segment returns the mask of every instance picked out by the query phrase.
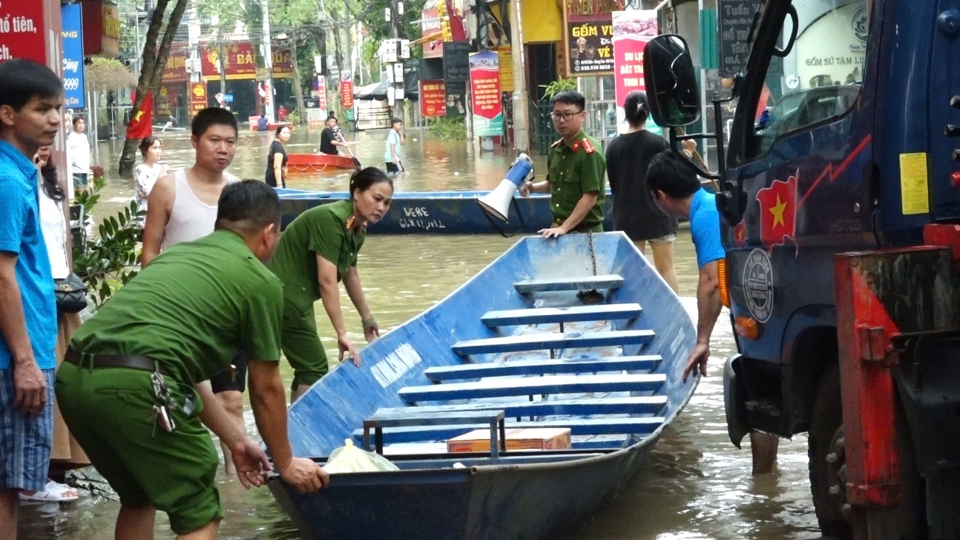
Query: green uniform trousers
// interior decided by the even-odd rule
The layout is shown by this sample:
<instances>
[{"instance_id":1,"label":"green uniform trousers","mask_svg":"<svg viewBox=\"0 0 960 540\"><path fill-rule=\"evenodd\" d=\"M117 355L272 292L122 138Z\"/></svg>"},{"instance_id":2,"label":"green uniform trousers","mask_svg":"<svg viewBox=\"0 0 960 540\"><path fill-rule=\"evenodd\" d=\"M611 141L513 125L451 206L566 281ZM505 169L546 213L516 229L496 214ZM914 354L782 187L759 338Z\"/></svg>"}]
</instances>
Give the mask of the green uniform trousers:
<instances>
[{"instance_id":1,"label":"green uniform trousers","mask_svg":"<svg viewBox=\"0 0 960 540\"><path fill-rule=\"evenodd\" d=\"M305 385L309 386L316 382L328 372L328 360L324 347L319 339L313 300L301 298L293 298L285 293L281 333L281 347L284 355L294 370L294 378L290 388L295 391L299 385Z\"/></svg>"},{"instance_id":2,"label":"green uniform trousers","mask_svg":"<svg viewBox=\"0 0 960 540\"><path fill-rule=\"evenodd\" d=\"M193 387L178 385L171 377L165 379L179 408L170 412L177 426L173 432L166 432L152 419L151 410L156 401L153 395L151 372L125 368L84 368L65 362L58 370L55 386L58 403L66 424L97 470L118 494L123 506L141 507L149 504L168 514L172 530L178 534L185 534L223 517L215 477L219 461L212 438L198 417L202 405ZM190 400L196 410L186 414L182 407Z\"/></svg>"}]
</instances>

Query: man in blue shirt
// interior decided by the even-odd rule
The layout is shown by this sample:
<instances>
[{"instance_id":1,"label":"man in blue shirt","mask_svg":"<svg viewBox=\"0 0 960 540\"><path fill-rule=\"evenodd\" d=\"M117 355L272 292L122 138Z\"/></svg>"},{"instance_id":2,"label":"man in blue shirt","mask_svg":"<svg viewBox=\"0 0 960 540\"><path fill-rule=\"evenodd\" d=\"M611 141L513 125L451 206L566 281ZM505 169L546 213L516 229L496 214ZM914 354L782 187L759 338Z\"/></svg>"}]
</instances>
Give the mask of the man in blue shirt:
<instances>
[{"instance_id":1,"label":"man in blue shirt","mask_svg":"<svg viewBox=\"0 0 960 540\"><path fill-rule=\"evenodd\" d=\"M0 64L0 538L16 538L19 490L42 491L46 483L51 449L53 410L53 382L56 365L55 350L58 331L53 278L40 224L38 202L38 172L32 160L39 147L51 145L62 128L61 112L63 89L59 78L44 65L25 60L12 60Z\"/></svg>"},{"instance_id":2,"label":"man in blue shirt","mask_svg":"<svg viewBox=\"0 0 960 540\"><path fill-rule=\"evenodd\" d=\"M719 213L716 207L715 196L703 189L696 174L668 149L654 157L651 161L647 175L647 182L656 203L665 213L674 217L689 219L692 238L695 246L699 271L697 294L698 313L697 330L697 342L689 357L683 375L684 382L692 372L706 375L707 362L710 354L709 344L710 336L723 306L720 298L718 270L719 262L725 258L725 250L722 244ZM779 440L777 436L754 431L750 433L751 449L753 460L753 475L771 473L776 459Z\"/></svg>"},{"instance_id":3,"label":"man in blue shirt","mask_svg":"<svg viewBox=\"0 0 960 540\"><path fill-rule=\"evenodd\" d=\"M651 160L647 176L647 184L657 205L668 215L689 220L692 238L695 245L699 272L697 295L698 312L697 333L697 343L690 355L683 374L684 382L693 371L705 376L710 351L709 346L710 337L722 307L719 290L718 262L725 258L725 250L721 242L720 217L716 207L715 196L702 188L698 176L671 151L667 150L657 155Z\"/></svg>"}]
</instances>

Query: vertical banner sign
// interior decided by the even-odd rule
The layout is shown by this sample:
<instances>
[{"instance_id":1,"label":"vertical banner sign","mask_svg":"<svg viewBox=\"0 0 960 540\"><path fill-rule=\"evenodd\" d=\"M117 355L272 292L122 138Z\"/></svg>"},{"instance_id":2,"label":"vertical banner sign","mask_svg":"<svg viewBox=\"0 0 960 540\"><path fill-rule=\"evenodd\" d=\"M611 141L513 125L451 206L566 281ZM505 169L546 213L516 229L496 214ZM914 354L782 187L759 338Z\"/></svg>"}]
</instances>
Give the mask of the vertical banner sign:
<instances>
[{"instance_id":1,"label":"vertical banner sign","mask_svg":"<svg viewBox=\"0 0 960 540\"><path fill-rule=\"evenodd\" d=\"M469 54L471 47L468 42L446 42L443 49L443 75L445 82L446 118L460 118L464 116L466 111L466 101L467 85L470 77Z\"/></svg>"},{"instance_id":2,"label":"vertical banner sign","mask_svg":"<svg viewBox=\"0 0 960 540\"><path fill-rule=\"evenodd\" d=\"M352 109L354 106L354 94L352 81L346 80L340 82L340 99L342 108L347 109Z\"/></svg>"},{"instance_id":3,"label":"vertical banner sign","mask_svg":"<svg viewBox=\"0 0 960 540\"><path fill-rule=\"evenodd\" d=\"M618 129L622 133L627 129L623 105L628 94L633 91L645 91L645 85L643 67L643 55L646 44L658 34L657 12L652 10L635 10L631 11L620 11L612 13L615 75L615 93L617 108ZM655 124L651 115L647 122L647 129L660 135L663 131Z\"/></svg>"},{"instance_id":4,"label":"vertical banner sign","mask_svg":"<svg viewBox=\"0 0 960 540\"><path fill-rule=\"evenodd\" d=\"M755 16L762 7L764 0L718 0L717 13L718 34L719 70L721 77L732 77L745 69L750 47L748 40Z\"/></svg>"},{"instance_id":5,"label":"vertical banner sign","mask_svg":"<svg viewBox=\"0 0 960 540\"><path fill-rule=\"evenodd\" d=\"M195 116L198 112L208 107L208 96L205 82L191 82L189 85L189 92L190 114L191 117Z\"/></svg>"},{"instance_id":6,"label":"vertical banner sign","mask_svg":"<svg viewBox=\"0 0 960 540\"><path fill-rule=\"evenodd\" d=\"M420 98L421 114L424 118L439 117L446 116L445 81L441 79L439 80L422 80L420 83Z\"/></svg>"},{"instance_id":7,"label":"vertical banner sign","mask_svg":"<svg viewBox=\"0 0 960 540\"><path fill-rule=\"evenodd\" d=\"M327 103L326 86L325 77L319 75L317 82L318 108L324 111L328 110L327 109Z\"/></svg>"},{"instance_id":8,"label":"vertical banner sign","mask_svg":"<svg viewBox=\"0 0 960 540\"><path fill-rule=\"evenodd\" d=\"M515 83L514 79L512 49L510 45L503 45L497 48L497 53L499 62L500 82L501 92L515 92Z\"/></svg>"},{"instance_id":9,"label":"vertical banner sign","mask_svg":"<svg viewBox=\"0 0 960 540\"><path fill-rule=\"evenodd\" d=\"M79 109L85 108L84 62L81 5L80 3L61 6L62 25L64 104L66 108Z\"/></svg>"},{"instance_id":10,"label":"vertical banner sign","mask_svg":"<svg viewBox=\"0 0 960 540\"><path fill-rule=\"evenodd\" d=\"M471 54L469 58L473 117L473 127L475 135L479 137L488 137L499 136L503 134L503 117L497 52L486 51L478 53Z\"/></svg>"},{"instance_id":11,"label":"vertical banner sign","mask_svg":"<svg viewBox=\"0 0 960 540\"><path fill-rule=\"evenodd\" d=\"M566 71L568 76L575 77L610 75L614 74L612 12L625 9L622 1L616 0L566 0L563 4L564 55L566 60Z\"/></svg>"},{"instance_id":12,"label":"vertical banner sign","mask_svg":"<svg viewBox=\"0 0 960 540\"><path fill-rule=\"evenodd\" d=\"M36 0L19 1L15 0L0 0L0 62L16 58L23 58L46 64L46 48L43 15L43 2Z\"/></svg>"}]
</instances>

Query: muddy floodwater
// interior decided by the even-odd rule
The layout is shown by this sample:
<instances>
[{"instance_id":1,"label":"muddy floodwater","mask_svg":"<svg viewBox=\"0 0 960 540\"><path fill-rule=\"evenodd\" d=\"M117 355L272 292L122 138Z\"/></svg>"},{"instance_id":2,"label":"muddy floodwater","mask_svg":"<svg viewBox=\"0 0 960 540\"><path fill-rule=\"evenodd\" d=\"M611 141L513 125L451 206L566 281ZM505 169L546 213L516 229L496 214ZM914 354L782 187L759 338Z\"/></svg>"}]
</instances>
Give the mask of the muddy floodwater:
<instances>
[{"instance_id":1,"label":"muddy floodwater","mask_svg":"<svg viewBox=\"0 0 960 540\"><path fill-rule=\"evenodd\" d=\"M736 350L727 313L723 314L713 335L709 374L701 382L693 399L661 439L646 466L629 482L622 494L585 524L560 536L562 540L645 539L732 539L791 540L819 538L809 487L805 436L781 442L776 472L753 478L748 439L741 451L732 446L727 436L723 407L722 370L724 359ZM515 240L489 236L369 236L359 257L359 268L369 304L384 329L394 328L436 303L512 245ZM402 158L407 171L395 186L402 191L490 189L498 184L513 158L500 153L479 153L472 144L436 140L417 129L408 129ZM71 505L27 504L21 511L21 538L33 540L111 540L119 502L85 494ZM218 481L225 512L219 538L236 539L296 539L299 535L266 488L245 491L237 480L220 474ZM241 132L237 157L229 170L241 178L263 178L271 135ZM682 296L694 297L697 280L696 261L688 233L682 230L675 249ZM159 134L164 142L164 162L176 168L190 165L194 155L187 132ZM386 131L347 135L359 142L354 148L362 164L382 166ZM112 173L97 213L106 213L129 201L133 194L132 180L120 179ZM324 190L346 190L348 178L345 174L292 177L287 187ZM319 144L319 134L309 134L299 128L286 147L289 153L312 152ZM94 161L115 169L122 141L100 142ZM336 338L322 308L317 310L320 333L331 358L336 358ZM360 320L344 294L345 317L354 343L363 343ZM157 539L174 539L161 513L157 525ZM539 178L545 175L545 158L534 156ZM285 361L280 364L287 387L293 374ZM257 434L251 411L247 411L248 433Z\"/></svg>"}]
</instances>

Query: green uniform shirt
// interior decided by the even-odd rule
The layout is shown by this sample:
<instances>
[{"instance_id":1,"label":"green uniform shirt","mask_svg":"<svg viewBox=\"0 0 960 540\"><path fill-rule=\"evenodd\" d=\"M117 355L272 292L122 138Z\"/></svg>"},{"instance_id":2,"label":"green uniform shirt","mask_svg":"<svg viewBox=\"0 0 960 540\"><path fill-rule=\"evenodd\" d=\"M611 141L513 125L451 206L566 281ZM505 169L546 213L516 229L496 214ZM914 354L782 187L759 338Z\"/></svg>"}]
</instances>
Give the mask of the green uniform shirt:
<instances>
[{"instance_id":1,"label":"green uniform shirt","mask_svg":"<svg viewBox=\"0 0 960 540\"><path fill-rule=\"evenodd\" d=\"M282 280L286 292L301 292L312 301L320 300L318 268L316 254L337 266L337 281L341 281L349 268L357 265L357 257L366 235L365 229L354 229L350 221L354 210L352 201L345 200L314 207L299 215L282 233L273 259L267 267Z\"/></svg>"},{"instance_id":2,"label":"green uniform shirt","mask_svg":"<svg viewBox=\"0 0 960 540\"><path fill-rule=\"evenodd\" d=\"M551 183L551 209L554 220L554 226L559 226L570 216L583 194L591 192L598 192L597 203L574 230L585 231L602 226L604 218L603 207L605 192L605 177L606 163L600 144L581 130L569 146L562 140L555 142L548 156L548 179Z\"/></svg>"},{"instance_id":3,"label":"green uniform shirt","mask_svg":"<svg viewBox=\"0 0 960 540\"><path fill-rule=\"evenodd\" d=\"M230 231L220 230L196 241L178 244L166 250L135 278L121 288L97 312L95 316L80 327L71 341L71 347L80 353L138 355L149 357L168 369L176 381L193 385L227 369L239 349L250 359L264 361L279 361L283 299L281 283L251 252L241 237Z\"/></svg>"}]
</instances>

